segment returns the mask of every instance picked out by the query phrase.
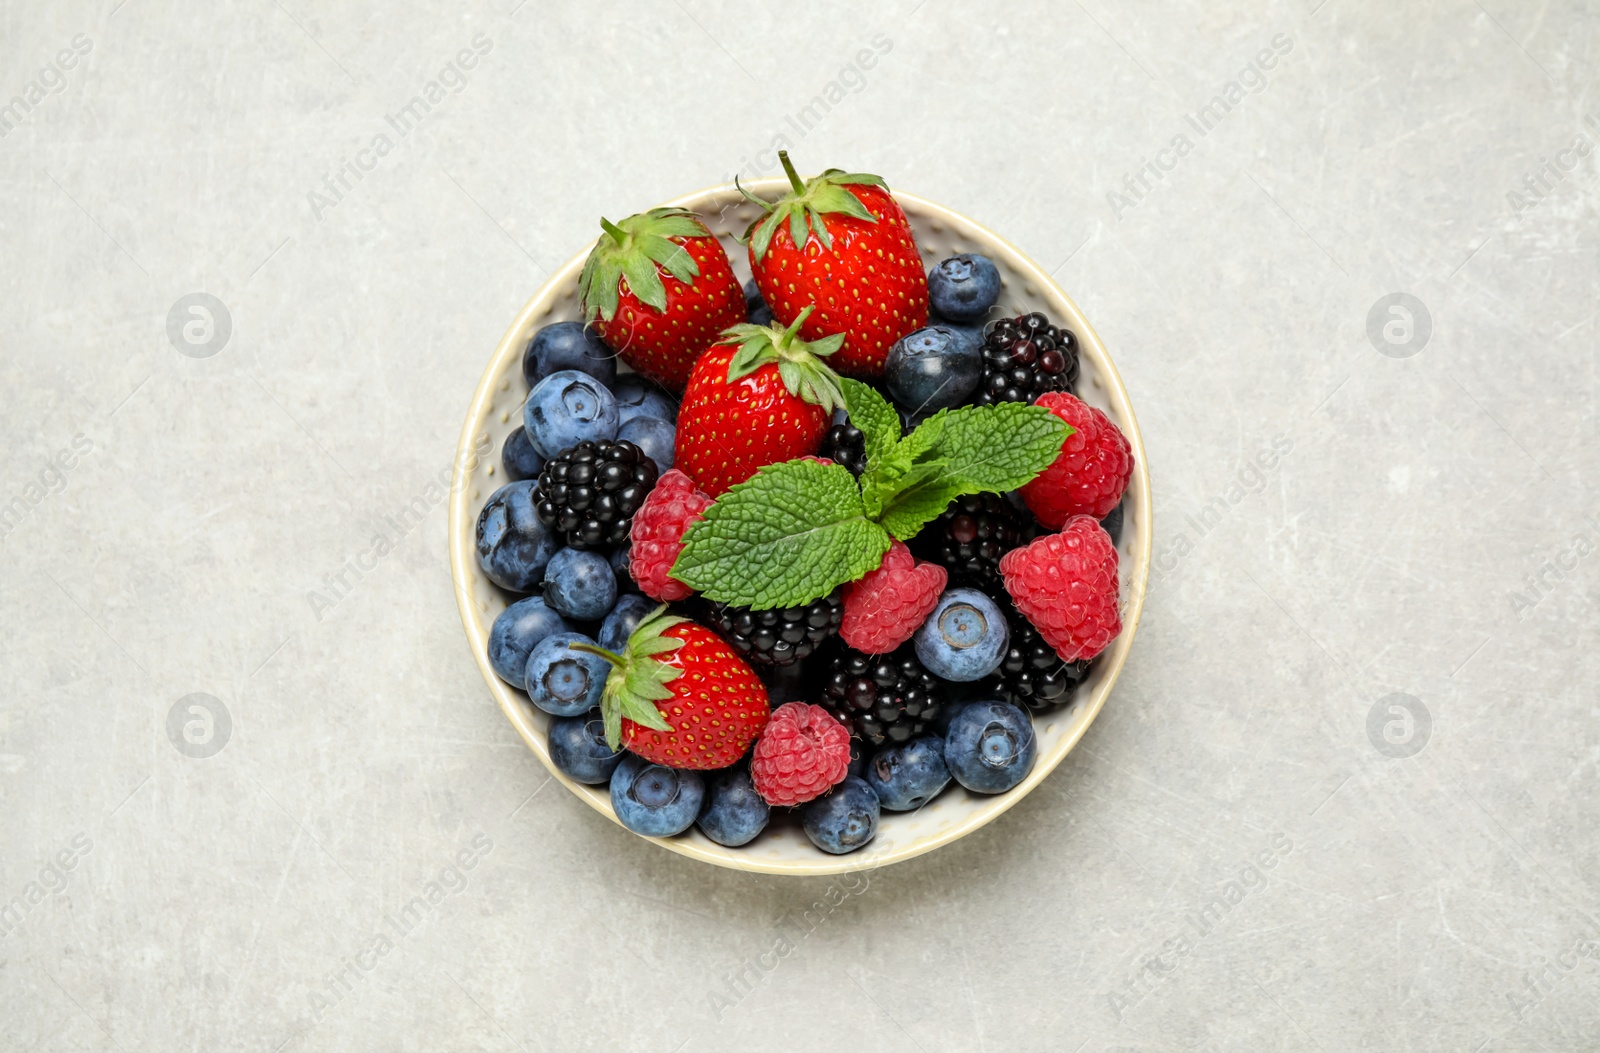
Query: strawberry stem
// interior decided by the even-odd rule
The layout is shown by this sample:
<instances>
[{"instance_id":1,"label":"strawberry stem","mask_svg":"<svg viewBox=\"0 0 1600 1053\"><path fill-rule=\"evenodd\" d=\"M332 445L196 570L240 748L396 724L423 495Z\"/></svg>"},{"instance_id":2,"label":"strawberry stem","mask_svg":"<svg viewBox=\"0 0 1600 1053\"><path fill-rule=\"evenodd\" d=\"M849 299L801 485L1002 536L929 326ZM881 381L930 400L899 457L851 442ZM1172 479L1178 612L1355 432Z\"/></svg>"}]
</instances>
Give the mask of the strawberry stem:
<instances>
[{"instance_id":1,"label":"strawberry stem","mask_svg":"<svg viewBox=\"0 0 1600 1053\"><path fill-rule=\"evenodd\" d=\"M601 217L600 223L605 232L611 235L619 247L623 245L627 235L623 230L604 217Z\"/></svg>"},{"instance_id":2,"label":"strawberry stem","mask_svg":"<svg viewBox=\"0 0 1600 1053\"><path fill-rule=\"evenodd\" d=\"M806 191L803 183L790 160L786 150L780 150L778 155L781 163L795 193L802 194Z\"/></svg>"},{"instance_id":3,"label":"strawberry stem","mask_svg":"<svg viewBox=\"0 0 1600 1053\"><path fill-rule=\"evenodd\" d=\"M568 644L568 650L576 651L593 655L603 659L612 665L621 668L624 664L624 659L615 653L600 647L582 643Z\"/></svg>"}]
</instances>

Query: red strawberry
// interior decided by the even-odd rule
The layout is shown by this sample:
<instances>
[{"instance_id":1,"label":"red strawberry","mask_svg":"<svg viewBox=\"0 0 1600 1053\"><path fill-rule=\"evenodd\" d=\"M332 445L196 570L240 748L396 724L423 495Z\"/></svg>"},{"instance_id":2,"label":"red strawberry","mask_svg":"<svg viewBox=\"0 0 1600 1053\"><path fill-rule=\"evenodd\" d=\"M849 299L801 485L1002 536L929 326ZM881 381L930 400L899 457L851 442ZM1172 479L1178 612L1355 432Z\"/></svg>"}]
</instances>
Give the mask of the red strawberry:
<instances>
[{"instance_id":1,"label":"red strawberry","mask_svg":"<svg viewBox=\"0 0 1600 1053\"><path fill-rule=\"evenodd\" d=\"M767 724L770 710L766 688L748 664L712 631L668 612L664 604L639 622L620 655L581 643L573 647L600 656L612 664L601 703L607 742L614 750L620 745L652 763L680 769L710 770L729 766L738 761Z\"/></svg>"},{"instance_id":2,"label":"red strawberry","mask_svg":"<svg viewBox=\"0 0 1600 1053\"><path fill-rule=\"evenodd\" d=\"M881 377L890 348L898 339L928 324L929 304L926 275L906 217L880 177L831 169L803 184L784 150L778 154L794 190L772 205L748 195L769 213L749 231L749 259L759 290L778 321L788 325L814 304L816 311L798 332L809 341L834 332L846 337L834 364L841 373L866 378Z\"/></svg>"},{"instance_id":3,"label":"red strawberry","mask_svg":"<svg viewBox=\"0 0 1600 1053\"><path fill-rule=\"evenodd\" d=\"M743 291L719 242L692 212L675 208L657 208L613 224L602 218L604 233L591 252L578 279L586 319L632 368L676 392L682 390L696 358L729 326L747 319Z\"/></svg>"},{"instance_id":4,"label":"red strawberry","mask_svg":"<svg viewBox=\"0 0 1600 1053\"><path fill-rule=\"evenodd\" d=\"M807 307L787 329L743 324L727 329L723 342L712 347L695 364L678 415L674 460L676 468L688 474L703 493L716 498L766 465L814 454L829 426L833 412L844 404L837 377L820 358L836 352L844 338L835 334L809 343L795 336L811 311Z\"/></svg>"}]
</instances>

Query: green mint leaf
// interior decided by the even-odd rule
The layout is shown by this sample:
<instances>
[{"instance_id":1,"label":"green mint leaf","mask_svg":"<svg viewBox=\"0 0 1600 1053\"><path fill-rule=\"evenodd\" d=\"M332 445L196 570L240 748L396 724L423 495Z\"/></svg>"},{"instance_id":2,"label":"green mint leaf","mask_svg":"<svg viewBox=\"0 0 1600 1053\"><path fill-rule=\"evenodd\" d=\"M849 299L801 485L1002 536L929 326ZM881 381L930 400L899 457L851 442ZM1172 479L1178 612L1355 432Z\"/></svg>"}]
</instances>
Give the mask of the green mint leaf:
<instances>
[{"instance_id":1,"label":"green mint leaf","mask_svg":"<svg viewBox=\"0 0 1600 1053\"><path fill-rule=\"evenodd\" d=\"M908 541L918 533L924 525L942 513L955 498L966 492L961 481L947 477L942 462L918 466L903 476L901 490L886 499L877 520L892 536L901 541Z\"/></svg>"},{"instance_id":2,"label":"green mint leaf","mask_svg":"<svg viewBox=\"0 0 1600 1053\"><path fill-rule=\"evenodd\" d=\"M901 440L899 448L910 464L926 457L938 444L943 435L949 411L941 409L918 426Z\"/></svg>"},{"instance_id":3,"label":"green mint leaf","mask_svg":"<svg viewBox=\"0 0 1600 1053\"><path fill-rule=\"evenodd\" d=\"M846 377L839 382L845 398L845 410L852 424L864 433L867 462L870 466L882 461L900 440L900 420L897 412L877 391L866 384Z\"/></svg>"},{"instance_id":4,"label":"green mint leaf","mask_svg":"<svg viewBox=\"0 0 1600 1053\"><path fill-rule=\"evenodd\" d=\"M858 485L846 468L803 459L769 465L719 498L684 535L682 550L670 573L714 601L759 609L780 608L808 603L877 567L891 543L886 530L866 518Z\"/></svg>"},{"instance_id":5,"label":"green mint leaf","mask_svg":"<svg viewBox=\"0 0 1600 1053\"><path fill-rule=\"evenodd\" d=\"M946 462L947 479L963 483L963 493L1011 491L1027 483L1052 464L1073 429L1046 408L1019 403L1001 403L985 407L966 407L951 412L945 418L942 432L930 450Z\"/></svg>"}]
</instances>

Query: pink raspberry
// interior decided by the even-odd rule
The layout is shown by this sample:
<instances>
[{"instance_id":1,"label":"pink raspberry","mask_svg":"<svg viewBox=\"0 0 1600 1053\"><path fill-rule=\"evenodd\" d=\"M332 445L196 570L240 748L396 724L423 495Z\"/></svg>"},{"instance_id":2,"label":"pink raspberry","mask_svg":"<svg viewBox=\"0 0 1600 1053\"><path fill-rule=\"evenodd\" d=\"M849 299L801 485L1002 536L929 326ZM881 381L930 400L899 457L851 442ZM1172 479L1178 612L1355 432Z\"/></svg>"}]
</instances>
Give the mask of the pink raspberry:
<instances>
[{"instance_id":1,"label":"pink raspberry","mask_svg":"<svg viewBox=\"0 0 1600 1053\"><path fill-rule=\"evenodd\" d=\"M674 469L663 474L634 516L630 534L629 570L643 594L664 602L684 600L694 593L690 587L670 576L670 570L681 552L683 535L690 525L700 519L713 500L698 490L684 472Z\"/></svg>"},{"instance_id":2,"label":"pink raspberry","mask_svg":"<svg viewBox=\"0 0 1600 1053\"><path fill-rule=\"evenodd\" d=\"M1046 535L1003 556L999 565L1005 586L1015 605L1063 661L1089 660L1101 653L1120 632L1121 624L1118 602L1118 554L1108 534L1092 516L1080 515L1070 518L1059 533Z\"/></svg>"},{"instance_id":3,"label":"pink raspberry","mask_svg":"<svg viewBox=\"0 0 1600 1053\"><path fill-rule=\"evenodd\" d=\"M895 540L879 567L844 588L842 598L844 612L839 632L842 640L850 647L868 654L885 654L906 642L936 606L947 580L947 569L928 562L917 562L904 543Z\"/></svg>"},{"instance_id":4,"label":"pink raspberry","mask_svg":"<svg viewBox=\"0 0 1600 1053\"><path fill-rule=\"evenodd\" d=\"M1130 479L1134 463L1128 439L1105 414L1065 392L1048 392L1035 401L1076 429L1064 442L1061 454L1051 466L1020 489L1025 502L1041 524L1059 530L1071 516L1085 514L1101 520L1117 506Z\"/></svg>"},{"instance_id":5,"label":"pink raspberry","mask_svg":"<svg viewBox=\"0 0 1600 1053\"><path fill-rule=\"evenodd\" d=\"M792 701L775 709L754 748L751 764L751 778L756 791L771 805L791 806L815 799L845 779L850 759L850 732L821 706Z\"/></svg>"}]
</instances>

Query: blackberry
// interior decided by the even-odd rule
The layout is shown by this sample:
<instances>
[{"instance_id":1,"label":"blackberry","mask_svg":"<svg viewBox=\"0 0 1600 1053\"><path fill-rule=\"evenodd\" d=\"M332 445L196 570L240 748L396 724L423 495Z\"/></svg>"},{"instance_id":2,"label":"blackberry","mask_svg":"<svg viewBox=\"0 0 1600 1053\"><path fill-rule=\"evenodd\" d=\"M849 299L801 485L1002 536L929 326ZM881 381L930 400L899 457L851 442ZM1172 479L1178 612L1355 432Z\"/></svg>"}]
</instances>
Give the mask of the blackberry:
<instances>
[{"instance_id":1,"label":"blackberry","mask_svg":"<svg viewBox=\"0 0 1600 1053\"><path fill-rule=\"evenodd\" d=\"M1004 595L998 564L1003 554L1024 543L1028 518L1014 508L1001 495L982 493L958 497L934 520L925 526L908 545L919 558L943 565L949 573L952 584L968 585L984 591Z\"/></svg>"},{"instance_id":2,"label":"blackberry","mask_svg":"<svg viewBox=\"0 0 1600 1053\"><path fill-rule=\"evenodd\" d=\"M919 734L938 717L944 700L944 684L921 665L909 645L887 655L866 655L841 645L822 665L822 696L819 703L850 730L853 737L872 747L904 742Z\"/></svg>"},{"instance_id":3,"label":"blackberry","mask_svg":"<svg viewBox=\"0 0 1600 1053\"><path fill-rule=\"evenodd\" d=\"M811 655L821 643L837 633L844 612L838 591L804 606L759 611L714 603L708 604L706 610L713 629L746 660L757 666L788 666Z\"/></svg>"},{"instance_id":4,"label":"blackberry","mask_svg":"<svg viewBox=\"0 0 1600 1053\"><path fill-rule=\"evenodd\" d=\"M1036 312L997 322L986 335L983 347L983 371L973 403L986 406L999 402L1032 402L1041 394L1052 391L1072 391L1079 374L1079 349L1074 333L1051 324L1043 314Z\"/></svg>"},{"instance_id":5,"label":"blackberry","mask_svg":"<svg viewBox=\"0 0 1600 1053\"><path fill-rule=\"evenodd\" d=\"M865 440L862 432L847 421L833 425L825 435L818 449L818 456L827 458L845 467L858 477L866 468Z\"/></svg>"},{"instance_id":6,"label":"blackberry","mask_svg":"<svg viewBox=\"0 0 1600 1053\"><path fill-rule=\"evenodd\" d=\"M1011 630L1008 650L992 681L992 686L1004 699L1037 712L1045 711L1068 701L1076 687L1087 675L1091 661L1064 662L1042 639L1036 629L1012 608L1006 607Z\"/></svg>"},{"instance_id":7,"label":"blackberry","mask_svg":"<svg viewBox=\"0 0 1600 1053\"><path fill-rule=\"evenodd\" d=\"M635 445L625 440L586 440L561 452L543 465L533 497L537 516L546 525L565 535L568 546L583 549L627 544L632 518L658 479L657 465Z\"/></svg>"}]
</instances>

